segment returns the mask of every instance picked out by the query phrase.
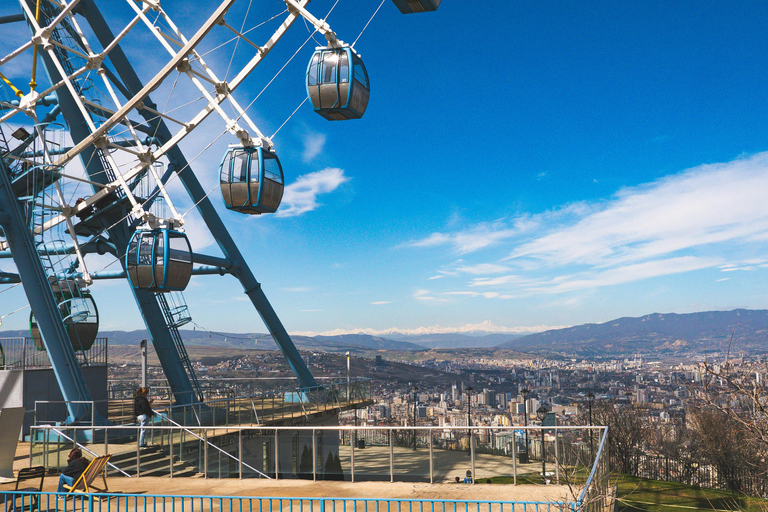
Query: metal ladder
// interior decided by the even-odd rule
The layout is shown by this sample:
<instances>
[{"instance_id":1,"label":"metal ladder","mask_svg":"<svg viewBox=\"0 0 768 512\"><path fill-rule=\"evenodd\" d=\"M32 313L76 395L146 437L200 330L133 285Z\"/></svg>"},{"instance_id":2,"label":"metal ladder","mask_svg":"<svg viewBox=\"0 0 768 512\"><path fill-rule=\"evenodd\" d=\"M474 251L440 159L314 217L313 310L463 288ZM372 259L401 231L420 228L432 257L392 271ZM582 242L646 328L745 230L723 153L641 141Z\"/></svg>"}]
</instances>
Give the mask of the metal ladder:
<instances>
[{"instance_id":1,"label":"metal ladder","mask_svg":"<svg viewBox=\"0 0 768 512\"><path fill-rule=\"evenodd\" d=\"M179 325L184 325L178 323L179 319L175 317L174 311L178 311L179 305L173 308L170 307L165 293L154 293L163 313L166 324L182 363L191 381L194 391L197 396L198 401L203 402L203 397L201 387L185 347L178 328ZM182 300L182 306L186 306L182 294L177 295L181 298L174 297L174 303L178 304Z\"/></svg>"}]
</instances>

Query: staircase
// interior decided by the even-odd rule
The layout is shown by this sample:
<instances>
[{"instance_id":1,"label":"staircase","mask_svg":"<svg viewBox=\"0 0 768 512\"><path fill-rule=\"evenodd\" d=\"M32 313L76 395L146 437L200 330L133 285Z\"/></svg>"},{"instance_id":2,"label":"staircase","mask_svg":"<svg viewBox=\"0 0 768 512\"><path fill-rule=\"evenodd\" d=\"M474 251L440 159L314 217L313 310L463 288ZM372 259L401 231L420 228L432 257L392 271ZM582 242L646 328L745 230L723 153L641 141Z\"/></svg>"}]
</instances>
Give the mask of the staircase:
<instances>
[{"instance_id":1,"label":"staircase","mask_svg":"<svg viewBox=\"0 0 768 512\"><path fill-rule=\"evenodd\" d=\"M171 461L167 447L151 446L146 448L142 448L140 452L140 477L163 477L171 475ZM136 450L115 454L109 459L111 463L132 476L137 474L137 455ZM203 477L195 466L174 455L173 460L173 477ZM108 476L120 477L124 475L113 468L109 468Z\"/></svg>"}]
</instances>

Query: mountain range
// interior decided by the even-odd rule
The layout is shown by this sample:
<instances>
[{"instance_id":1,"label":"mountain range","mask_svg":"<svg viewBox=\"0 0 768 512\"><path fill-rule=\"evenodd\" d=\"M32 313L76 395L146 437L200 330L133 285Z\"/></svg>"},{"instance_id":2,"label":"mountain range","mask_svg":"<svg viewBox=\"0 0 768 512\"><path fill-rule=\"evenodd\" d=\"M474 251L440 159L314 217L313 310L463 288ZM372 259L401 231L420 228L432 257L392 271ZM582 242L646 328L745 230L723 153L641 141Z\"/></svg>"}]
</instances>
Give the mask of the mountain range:
<instances>
[{"instance_id":1,"label":"mountain range","mask_svg":"<svg viewBox=\"0 0 768 512\"><path fill-rule=\"evenodd\" d=\"M431 349L501 349L527 353L553 354L591 357L600 356L613 357L631 355L687 356L717 352L735 355L742 352L751 354L768 352L768 310L753 310L739 309L731 311L715 311L684 314L652 314L637 318L626 317L599 324L587 324L522 336L509 333L497 333L475 336L460 333L407 335L399 334L383 337L364 334L349 334L330 336L292 336L294 342L299 350L326 352L365 351L391 350L396 351L419 351ZM231 333L196 330L182 330L181 334L186 344L202 346L223 346L270 350L277 348L270 335L261 333ZM100 331L99 336L108 338L111 345L132 345L150 337L147 330L130 331ZM28 331L1 331L0 337L14 337L29 336Z\"/></svg>"}]
</instances>

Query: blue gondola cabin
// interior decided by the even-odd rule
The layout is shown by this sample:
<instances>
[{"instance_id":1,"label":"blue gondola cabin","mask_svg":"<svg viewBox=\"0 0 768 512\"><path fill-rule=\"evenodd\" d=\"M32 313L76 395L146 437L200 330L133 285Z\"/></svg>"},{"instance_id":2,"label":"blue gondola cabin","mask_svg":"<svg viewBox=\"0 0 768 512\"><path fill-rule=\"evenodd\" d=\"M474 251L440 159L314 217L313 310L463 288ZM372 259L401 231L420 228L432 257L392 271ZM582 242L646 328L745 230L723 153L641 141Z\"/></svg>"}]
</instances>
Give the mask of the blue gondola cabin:
<instances>
[{"instance_id":1,"label":"blue gondola cabin","mask_svg":"<svg viewBox=\"0 0 768 512\"><path fill-rule=\"evenodd\" d=\"M316 112L328 120L338 120L357 119L362 117L367 107L370 94L370 87L367 71L362 61L355 51L349 46L340 47L318 47L311 59L307 70L306 81L308 95Z\"/></svg>"},{"instance_id":2,"label":"blue gondola cabin","mask_svg":"<svg viewBox=\"0 0 768 512\"><path fill-rule=\"evenodd\" d=\"M185 289L190 279L193 265L191 248L185 233L168 229L156 229L154 230L137 230L131 238L126 256L126 268L129 279L134 288L156 292L180 291Z\"/></svg>"},{"instance_id":3,"label":"blue gondola cabin","mask_svg":"<svg viewBox=\"0 0 768 512\"><path fill-rule=\"evenodd\" d=\"M223 160L220 169L220 187L226 207L231 210L248 214L272 213L277 210L282 199L284 188L284 178L281 166L276 154L268 149L260 147L248 147L237 145L230 147Z\"/></svg>"}]
</instances>

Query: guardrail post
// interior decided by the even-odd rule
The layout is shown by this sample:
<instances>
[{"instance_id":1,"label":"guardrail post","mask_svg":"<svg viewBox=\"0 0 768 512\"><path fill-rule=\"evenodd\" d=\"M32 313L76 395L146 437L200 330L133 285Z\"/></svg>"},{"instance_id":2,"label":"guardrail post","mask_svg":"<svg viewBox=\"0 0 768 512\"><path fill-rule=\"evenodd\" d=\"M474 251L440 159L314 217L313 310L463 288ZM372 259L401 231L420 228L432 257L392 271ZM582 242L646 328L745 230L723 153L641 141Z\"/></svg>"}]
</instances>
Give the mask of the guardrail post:
<instances>
[{"instance_id":1,"label":"guardrail post","mask_svg":"<svg viewBox=\"0 0 768 512\"><path fill-rule=\"evenodd\" d=\"M351 454L351 481L354 482L355 480L355 472L354 445L353 438L350 434L349 438L350 442ZM355 429L355 433L356 435L356 431Z\"/></svg>"},{"instance_id":2,"label":"guardrail post","mask_svg":"<svg viewBox=\"0 0 768 512\"><path fill-rule=\"evenodd\" d=\"M512 431L512 447L513 469L513 484L517 486L517 459L518 455L517 450L517 445L515 433L514 428Z\"/></svg>"},{"instance_id":3,"label":"guardrail post","mask_svg":"<svg viewBox=\"0 0 768 512\"><path fill-rule=\"evenodd\" d=\"M555 438L555 464L556 480L556 484L560 486L559 463L559 445L557 429L554 430Z\"/></svg>"},{"instance_id":4,"label":"guardrail post","mask_svg":"<svg viewBox=\"0 0 768 512\"><path fill-rule=\"evenodd\" d=\"M477 477L475 469L475 451L474 434L471 428L470 431L470 435L469 439L470 447L471 462L472 480L473 485L476 483Z\"/></svg>"},{"instance_id":5,"label":"guardrail post","mask_svg":"<svg viewBox=\"0 0 768 512\"><path fill-rule=\"evenodd\" d=\"M394 461L393 438L393 430L389 428L389 437L390 459L390 474L391 482L394 482Z\"/></svg>"},{"instance_id":6,"label":"guardrail post","mask_svg":"<svg viewBox=\"0 0 768 512\"><path fill-rule=\"evenodd\" d=\"M275 428L275 479L277 480L279 477L279 439L278 435L279 431Z\"/></svg>"},{"instance_id":7,"label":"guardrail post","mask_svg":"<svg viewBox=\"0 0 768 512\"><path fill-rule=\"evenodd\" d=\"M312 457L313 481L317 481L317 440L316 429L312 428Z\"/></svg>"},{"instance_id":8,"label":"guardrail post","mask_svg":"<svg viewBox=\"0 0 768 512\"><path fill-rule=\"evenodd\" d=\"M203 463L204 473L204 478L207 479L208 477L208 434L207 429L203 429L204 449L204 459Z\"/></svg>"},{"instance_id":9,"label":"guardrail post","mask_svg":"<svg viewBox=\"0 0 768 512\"><path fill-rule=\"evenodd\" d=\"M238 457L239 475L239 479L243 480L243 448L242 431L241 427L238 431Z\"/></svg>"},{"instance_id":10,"label":"guardrail post","mask_svg":"<svg viewBox=\"0 0 768 512\"><path fill-rule=\"evenodd\" d=\"M429 462L430 480L431 485L433 482L433 430L428 430L429 434Z\"/></svg>"},{"instance_id":11,"label":"guardrail post","mask_svg":"<svg viewBox=\"0 0 768 512\"><path fill-rule=\"evenodd\" d=\"M137 478L140 477L140 429L137 433L136 448L136 474Z\"/></svg>"},{"instance_id":12,"label":"guardrail post","mask_svg":"<svg viewBox=\"0 0 768 512\"><path fill-rule=\"evenodd\" d=\"M174 478L174 471L173 448L173 428L170 429L168 447L169 445L169 470L170 478Z\"/></svg>"}]
</instances>

